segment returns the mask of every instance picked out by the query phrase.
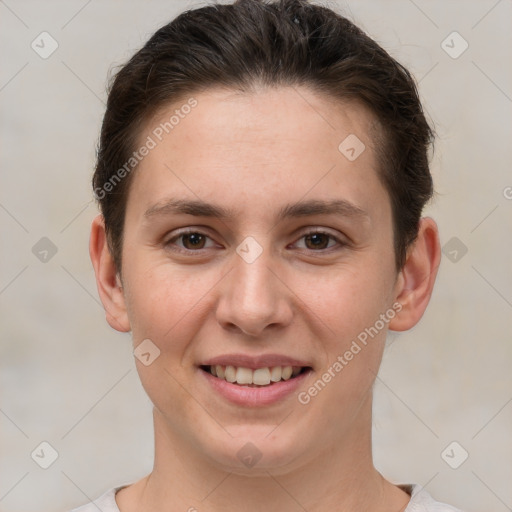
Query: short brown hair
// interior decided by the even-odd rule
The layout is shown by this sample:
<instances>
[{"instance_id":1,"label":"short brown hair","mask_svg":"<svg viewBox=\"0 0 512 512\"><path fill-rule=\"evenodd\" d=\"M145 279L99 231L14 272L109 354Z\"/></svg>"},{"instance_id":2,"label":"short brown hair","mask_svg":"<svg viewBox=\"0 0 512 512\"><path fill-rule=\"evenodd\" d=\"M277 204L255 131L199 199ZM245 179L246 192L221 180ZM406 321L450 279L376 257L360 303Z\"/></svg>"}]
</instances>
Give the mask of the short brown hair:
<instances>
[{"instance_id":1,"label":"short brown hair","mask_svg":"<svg viewBox=\"0 0 512 512\"><path fill-rule=\"evenodd\" d=\"M376 142L379 161L379 176L389 195L392 207L396 270L400 270L405 262L407 248L416 239L422 209L433 193L433 183L429 168L428 150L434 139L434 134L425 117L414 80L408 70L348 19L328 8L311 4L306 0L238 0L229 5L212 5L186 11L155 32L146 44L120 69L111 82L97 153L97 162L93 180L93 188L105 221L108 244L117 268L121 272L121 253L127 196L133 172L112 184L114 176L131 157L143 125L160 109L188 95L219 86L246 92L252 90L257 83L267 86L303 85L334 99L363 102L369 108L382 128L383 137Z\"/></svg>"}]
</instances>

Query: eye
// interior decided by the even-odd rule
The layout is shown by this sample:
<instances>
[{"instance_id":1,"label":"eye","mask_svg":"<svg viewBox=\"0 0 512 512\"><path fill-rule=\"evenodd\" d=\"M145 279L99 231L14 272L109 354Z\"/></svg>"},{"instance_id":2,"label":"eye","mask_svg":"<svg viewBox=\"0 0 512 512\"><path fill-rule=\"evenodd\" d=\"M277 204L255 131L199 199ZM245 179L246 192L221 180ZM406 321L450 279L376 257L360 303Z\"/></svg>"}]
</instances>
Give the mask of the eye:
<instances>
[{"instance_id":1,"label":"eye","mask_svg":"<svg viewBox=\"0 0 512 512\"><path fill-rule=\"evenodd\" d=\"M181 252L191 252L209 248L206 246L206 242L211 239L207 235L199 231L191 230L183 231L177 234L165 242L164 244L166 248L175 249ZM176 244L173 242L182 240L182 246Z\"/></svg>"},{"instance_id":2,"label":"eye","mask_svg":"<svg viewBox=\"0 0 512 512\"><path fill-rule=\"evenodd\" d=\"M164 243L165 248L179 252L189 253L194 252L199 252L204 249L215 247L215 245L208 235L200 231L189 229L176 234ZM315 252L322 252L331 248L337 245L341 247L348 245L331 233L320 230L312 230L300 236L299 240L304 240L304 247L298 247ZM208 241L212 242L208 247Z\"/></svg>"},{"instance_id":3,"label":"eye","mask_svg":"<svg viewBox=\"0 0 512 512\"><path fill-rule=\"evenodd\" d=\"M303 235L299 240L305 240L306 249L318 252L322 250L329 249L336 245L336 243L341 246L347 245L336 237L330 233L319 230L313 230ZM333 242L330 246L329 244L329 239Z\"/></svg>"}]
</instances>

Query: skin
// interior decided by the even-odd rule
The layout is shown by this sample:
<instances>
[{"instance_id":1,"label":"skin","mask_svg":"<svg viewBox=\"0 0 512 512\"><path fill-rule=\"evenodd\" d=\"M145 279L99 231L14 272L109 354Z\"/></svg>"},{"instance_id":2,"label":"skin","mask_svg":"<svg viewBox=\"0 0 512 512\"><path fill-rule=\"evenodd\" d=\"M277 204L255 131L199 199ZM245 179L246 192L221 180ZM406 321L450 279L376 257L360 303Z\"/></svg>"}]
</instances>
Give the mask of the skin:
<instances>
[{"instance_id":1,"label":"skin","mask_svg":"<svg viewBox=\"0 0 512 512\"><path fill-rule=\"evenodd\" d=\"M90 243L90 253L107 320L115 330L132 332L134 347L149 337L161 353L148 367L135 360L142 383L154 405L155 461L152 473L115 495L121 512L160 510L239 511L364 510L397 512L406 508L410 496L383 478L373 466L371 448L372 387L381 361L387 329L402 331L412 328L422 316L432 292L440 258L439 234L434 220L422 217L417 241L409 248L405 267L396 273L390 198L378 177L376 155L370 135L375 118L361 105L336 103L305 88L278 88L243 94L217 88L195 95L198 105L142 160L131 185L126 212L121 277L117 272L106 243L102 215L93 220ZM298 391L306 390L348 349L359 333L371 326L397 302L402 310L306 405L300 404L295 393L275 404L256 408L230 404L199 379L197 365L215 355L230 353L259 354L278 353L308 361L313 370ZM366 216L322 214L278 220L275 213L286 204L311 199L343 199L366 211ZM236 216L224 219L178 214L144 216L145 210L171 197L206 201L236 211ZM337 148L349 134L355 134L367 147L356 160L350 162ZM263 248L260 256L250 264L237 254L236 247L249 235ZM263 457L250 469L235 454L250 441ZM178 229L189 227L207 236L197 249L186 237L174 238ZM171 105L148 123L142 141L180 105ZM321 237L317 247L305 235L320 229L335 238Z\"/></svg>"}]
</instances>

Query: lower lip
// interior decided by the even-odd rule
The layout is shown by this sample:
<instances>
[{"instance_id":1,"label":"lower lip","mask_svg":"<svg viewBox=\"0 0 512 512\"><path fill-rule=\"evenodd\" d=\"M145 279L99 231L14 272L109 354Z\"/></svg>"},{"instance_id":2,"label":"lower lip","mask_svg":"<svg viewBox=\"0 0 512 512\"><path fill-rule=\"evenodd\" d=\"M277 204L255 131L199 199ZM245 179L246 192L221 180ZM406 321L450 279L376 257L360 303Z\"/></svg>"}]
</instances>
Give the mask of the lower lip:
<instances>
[{"instance_id":1,"label":"lower lip","mask_svg":"<svg viewBox=\"0 0 512 512\"><path fill-rule=\"evenodd\" d=\"M198 368L199 373L203 375L211 387L229 401L238 405L251 407L264 406L275 403L285 398L295 392L312 370L305 371L297 376L286 381L280 381L264 387L247 387L227 382L226 380L215 377L210 373Z\"/></svg>"}]
</instances>

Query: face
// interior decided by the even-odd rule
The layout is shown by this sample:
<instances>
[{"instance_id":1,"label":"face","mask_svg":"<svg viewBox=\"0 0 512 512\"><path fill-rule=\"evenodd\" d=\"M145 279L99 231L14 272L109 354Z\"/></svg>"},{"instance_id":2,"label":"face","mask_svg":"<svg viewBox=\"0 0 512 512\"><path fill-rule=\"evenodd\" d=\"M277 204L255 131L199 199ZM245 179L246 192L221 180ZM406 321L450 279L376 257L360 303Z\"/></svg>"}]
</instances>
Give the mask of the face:
<instances>
[{"instance_id":1,"label":"face","mask_svg":"<svg viewBox=\"0 0 512 512\"><path fill-rule=\"evenodd\" d=\"M122 284L125 304L135 348L146 339L146 364L136 360L142 384L155 406L155 421L172 437L210 463L242 472L246 469L241 446L262 456L257 467L278 470L298 466L370 428L371 388L378 370L389 320L397 314L397 284L390 199L377 174L376 154L370 136L373 118L362 106L336 103L304 88L280 88L242 95L219 89L193 96L197 102L160 141L153 131L185 103L171 106L150 122L141 137L141 145L150 136L157 143L142 160L131 183L124 228Z\"/></svg>"}]
</instances>

